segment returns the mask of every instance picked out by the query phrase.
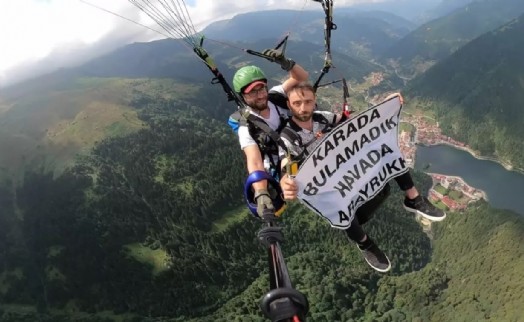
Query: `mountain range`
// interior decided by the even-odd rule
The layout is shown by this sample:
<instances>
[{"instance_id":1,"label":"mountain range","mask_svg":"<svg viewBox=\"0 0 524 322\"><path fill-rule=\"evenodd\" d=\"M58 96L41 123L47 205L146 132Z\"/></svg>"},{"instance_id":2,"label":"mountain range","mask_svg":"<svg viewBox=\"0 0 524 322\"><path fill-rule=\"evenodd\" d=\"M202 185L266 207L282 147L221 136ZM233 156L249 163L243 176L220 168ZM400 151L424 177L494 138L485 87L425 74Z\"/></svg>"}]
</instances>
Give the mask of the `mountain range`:
<instances>
[{"instance_id":1,"label":"mountain range","mask_svg":"<svg viewBox=\"0 0 524 322\"><path fill-rule=\"evenodd\" d=\"M424 24L397 42L382 54L383 59L392 59L398 61L400 65L412 73L420 69L425 70L428 65L448 56L459 48L475 38L498 27L507 22L518 17L524 10L524 2L517 0L483 0L481 1L474 1L460 8L445 16L435 19Z\"/></svg>"},{"instance_id":2,"label":"mountain range","mask_svg":"<svg viewBox=\"0 0 524 322\"><path fill-rule=\"evenodd\" d=\"M250 13L236 16L229 20L212 23L201 32L209 38L221 40L250 42L254 39L272 39L275 43L286 35L282 32L289 32L291 41L305 41L324 46L324 21L325 17L322 11L279 11L266 11ZM357 11L353 9L342 9L334 12L333 21L337 25L337 30L333 30L331 41L333 50L356 57L369 58L381 52L414 29L415 24L393 14L381 11ZM250 26L265 26L262 28L250 28Z\"/></svg>"}]
</instances>

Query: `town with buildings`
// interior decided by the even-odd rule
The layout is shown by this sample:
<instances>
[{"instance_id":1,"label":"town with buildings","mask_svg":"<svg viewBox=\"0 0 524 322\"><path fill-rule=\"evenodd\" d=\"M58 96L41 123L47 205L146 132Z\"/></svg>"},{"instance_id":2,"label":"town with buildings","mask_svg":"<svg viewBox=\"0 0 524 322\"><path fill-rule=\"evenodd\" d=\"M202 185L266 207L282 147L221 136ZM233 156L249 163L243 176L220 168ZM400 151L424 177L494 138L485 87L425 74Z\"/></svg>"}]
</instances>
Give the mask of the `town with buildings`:
<instances>
[{"instance_id":1,"label":"town with buildings","mask_svg":"<svg viewBox=\"0 0 524 322\"><path fill-rule=\"evenodd\" d=\"M437 122L423 115L413 115L405 113L402 117L402 122L408 123L414 126L416 130L412 131L400 131L399 136L399 146L409 167L414 167L416 159L416 145L421 144L426 145L447 144L467 150L471 150L468 146L449 137L442 134ZM433 185L429 192L429 198L436 206L445 210L458 211L464 210L470 202L476 201L482 198L487 199L484 192L468 185L462 178L458 177L434 173L427 173L433 178Z\"/></svg>"}]
</instances>

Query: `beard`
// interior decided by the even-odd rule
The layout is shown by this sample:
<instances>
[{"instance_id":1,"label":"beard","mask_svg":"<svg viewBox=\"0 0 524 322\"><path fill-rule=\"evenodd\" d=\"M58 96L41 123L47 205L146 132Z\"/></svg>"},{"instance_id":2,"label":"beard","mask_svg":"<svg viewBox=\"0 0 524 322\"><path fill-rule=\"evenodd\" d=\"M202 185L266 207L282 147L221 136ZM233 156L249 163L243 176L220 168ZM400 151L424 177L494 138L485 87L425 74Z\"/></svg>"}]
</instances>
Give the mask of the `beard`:
<instances>
[{"instance_id":1,"label":"beard","mask_svg":"<svg viewBox=\"0 0 524 322\"><path fill-rule=\"evenodd\" d=\"M249 104L250 107L256 111L258 111L260 112L268 108L267 103L267 101L262 101L264 102L255 102L251 104Z\"/></svg>"},{"instance_id":2,"label":"beard","mask_svg":"<svg viewBox=\"0 0 524 322\"><path fill-rule=\"evenodd\" d=\"M253 110L260 112L268 108L268 102L267 98L265 99L258 99L248 104Z\"/></svg>"},{"instance_id":3,"label":"beard","mask_svg":"<svg viewBox=\"0 0 524 322\"><path fill-rule=\"evenodd\" d=\"M302 122L307 122L311 120L312 118L312 113L304 113L302 114L298 114L294 115L295 118Z\"/></svg>"}]
</instances>

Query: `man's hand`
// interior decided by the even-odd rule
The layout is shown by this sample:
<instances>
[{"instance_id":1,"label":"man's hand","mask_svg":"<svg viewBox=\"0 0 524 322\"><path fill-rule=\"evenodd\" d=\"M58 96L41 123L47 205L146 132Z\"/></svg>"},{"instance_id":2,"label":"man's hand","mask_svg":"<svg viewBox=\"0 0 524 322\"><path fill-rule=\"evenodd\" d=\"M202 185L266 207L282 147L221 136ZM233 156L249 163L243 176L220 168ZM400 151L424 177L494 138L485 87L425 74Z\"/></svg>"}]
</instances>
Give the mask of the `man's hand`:
<instances>
[{"instance_id":1,"label":"man's hand","mask_svg":"<svg viewBox=\"0 0 524 322\"><path fill-rule=\"evenodd\" d=\"M396 93L394 93L387 96L384 100L385 101L390 100L388 99L392 98L396 96L399 96L400 102L402 106L404 102L404 100L402 96L399 92Z\"/></svg>"},{"instance_id":2,"label":"man's hand","mask_svg":"<svg viewBox=\"0 0 524 322\"><path fill-rule=\"evenodd\" d=\"M254 196L254 200L256 201L257 205L257 212L259 216L259 217L263 218L264 211L265 209L274 210L274 207L268 191L266 190L268 189L262 189L260 190L256 190Z\"/></svg>"},{"instance_id":3,"label":"man's hand","mask_svg":"<svg viewBox=\"0 0 524 322\"><path fill-rule=\"evenodd\" d=\"M262 53L267 56L266 59L279 64L283 70L288 71L292 69L295 64L293 60L285 58L283 54L280 50L272 49L267 49L262 52Z\"/></svg>"},{"instance_id":4,"label":"man's hand","mask_svg":"<svg viewBox=\"0 0 524 322\"><path fill-rule=\"evenodd\" d=\"M296 184L295 180L290 177L290 176L286 174L286 175L281 178L280 183L281 187L283 191L283 196L284 200L293 200L297 198L298 191L298 187Z\"/></svg>"}]
</instances>

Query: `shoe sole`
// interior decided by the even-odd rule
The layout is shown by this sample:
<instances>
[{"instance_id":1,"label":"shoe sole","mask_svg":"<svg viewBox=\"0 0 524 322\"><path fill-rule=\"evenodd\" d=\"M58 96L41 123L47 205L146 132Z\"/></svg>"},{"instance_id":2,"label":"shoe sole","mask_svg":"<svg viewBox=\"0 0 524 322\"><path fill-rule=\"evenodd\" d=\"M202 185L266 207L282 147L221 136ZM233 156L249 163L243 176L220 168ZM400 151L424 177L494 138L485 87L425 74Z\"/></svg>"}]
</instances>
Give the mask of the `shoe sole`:
<instances>
[{"instance_id":1,"label":"shoe sole","mask_svg":"<svg viewBox=\"0 0 524 322\"><path fill-rule=\"evenodd\" d=\"M436 217L430 216L425 213L419 211L415 209L407 207L408 206L403 205L404 209L412 213L418 214L427 219L434 222L438 222L444 220L446 217L446 213L444 213L444 216L440 217Z\"/></svg>"},{"instance_id":2,"label":"shoe sole","mask_svg":"<svg viewBox=\"0 0 524 322\"><path fill-rule=\"evenodd\" d=\"M391 264L390 262L388 268L384 269L381 269L377 267L373 266L364 258L364 261L365 259L367 264L368 262L369 267L370 267L378 272L383 273L389 272L391 269Z\"/></svg>"},{"instance_id":3,"label":"shoe sole","mask_svg":"<svg viewBox=\"0 0 524 322\"><path fill-rule=\"evenodd\" d=\"M388 262L389 264L388 267L385 269L381 269L374 266L364 257L363 257L366 262L370 267L379 272L383 273L388 272L391 268L391 263L388 258Z\"/></svg>"}]
</instances>

